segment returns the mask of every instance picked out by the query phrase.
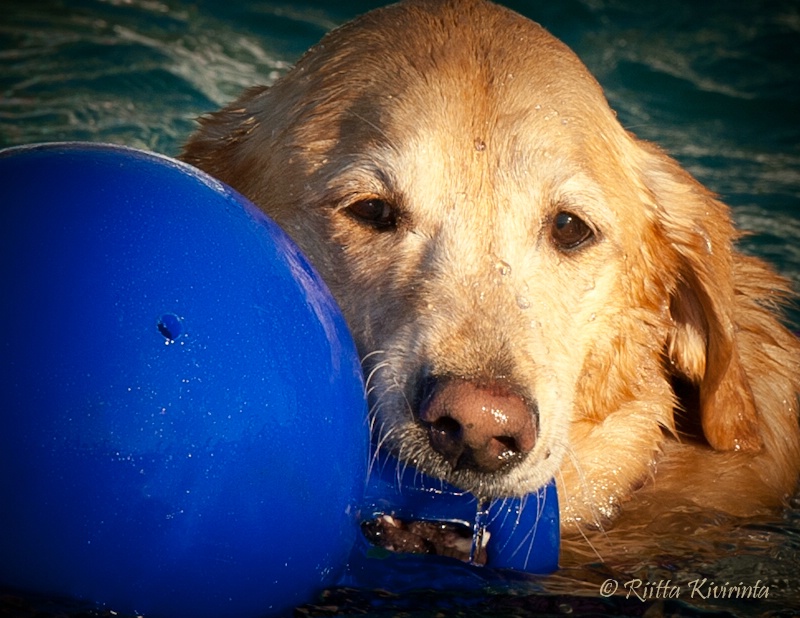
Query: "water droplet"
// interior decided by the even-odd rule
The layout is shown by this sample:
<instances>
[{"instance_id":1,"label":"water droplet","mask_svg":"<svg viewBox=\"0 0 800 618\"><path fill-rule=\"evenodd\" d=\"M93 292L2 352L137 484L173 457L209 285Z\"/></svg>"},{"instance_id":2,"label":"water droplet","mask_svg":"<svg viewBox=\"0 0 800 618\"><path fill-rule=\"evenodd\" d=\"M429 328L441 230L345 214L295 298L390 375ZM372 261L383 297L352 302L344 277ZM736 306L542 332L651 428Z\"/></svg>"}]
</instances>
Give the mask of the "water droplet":
<instances>
[{"instance_id":1,"label":"water droplet","mask_svg":"<svg viewBox=\"0 0 800 618\"><path fill-rule=\"evenodd\" d=\"M486 529L489 519L489 511L490 501L486 499L479 499L474 523L472 543L470 550L469 562L474 563L480 552L485 546L489 539L489 534Z\"/></svg>"},{"instance_id":2,"label":"water droplet","mask_svg":"<svg viewBox=\"0 0 800 618\"><path fill-rule=\"evenodd\" d=\"M506 276L511 273L512 268L508 263L502 260L498 260L495 265L496 270L503 276Z\"/></svg>"},{"instance_id":3,"label":"water droplet","mask_svg":"<svg viewBox=\"0 0 800 618\"><path fill-rule=\"evenodd\" d=\"M530 306L530 302L526 297L522 296L517 296L516 299L517 306L521 309L528 309Z\"/></svg>"},{"instance_id":4,"label":"water droplet","mask_svg":"<svg viewBox=\"0 0 800 618\"><path fill-rule=\"evenodd\" d=\"M164 338L167 345L174 343L183 333L183 320L177 315L170 313L166 313L160 317L157 323L157 330Z\"/></svg>"}]
</instances>

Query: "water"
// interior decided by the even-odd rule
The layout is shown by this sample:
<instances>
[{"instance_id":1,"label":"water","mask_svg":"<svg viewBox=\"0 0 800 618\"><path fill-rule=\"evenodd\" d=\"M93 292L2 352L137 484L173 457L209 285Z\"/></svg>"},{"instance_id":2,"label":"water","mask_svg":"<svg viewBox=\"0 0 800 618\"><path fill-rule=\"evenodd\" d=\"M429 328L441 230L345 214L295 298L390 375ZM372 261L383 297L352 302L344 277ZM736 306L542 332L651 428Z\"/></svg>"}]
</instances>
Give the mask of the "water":
<instances>
[{"instance_id":1,"label":"water","mask_svg":"<svg viewBox=\"0 0 800 618\"><path fill-rule=\"evenodd\" d=\"M800 290L800 84L800 3L793 0L746 2L680 0L664 3L641 0L566 0L557 2L519 1L506 3L545 25L578 53L601 82L624 125L642 137L659 143L733 208L737 223L752 233L741 241L742 249L768 259ZM175 155L191 130L195 116L223 105L249 85L273 82L304 50L337 24L380 3L365 0L334 3L206 0L4 0L0 32L0 146L55 140L109 141ZM330 591L323 603L349 613L432 615L525 615L535 612L552 615L701 615L702 610L740 616L788 616L800 613L800 505L783 516L737 526L713 518L675 547L654 546L651 562L602 566L588 550L585 562L544 579L516 578L494 582L480 594L431 589L383 596L367 591ZM769 598L756 600L716 599L691 594L690 582L704 580L722 585L761 581L769 587ZM643 601L629 592L638 580L649 584L650 598ZM618 595L608 600L600 595L607 579L617 583ZM800 312L795 305L788 314L795 328L800 330ZM309 614L323 615L319 605L305 609ZM696 523L696 516L687 513L686 523ZM678 598L668 596L677 585Z\"/></svg>"},{"instance_id":2,"label":"water","mask_svg":"<svg viewBox=\"0 0 800 618\"><path fill-rule=\"evenodd\" d=\"M476 564L479 552L485 545L487 541L486 536L486 528L487 524L486 520L488 515L488 501L479 500L478 510L476 514L476 518L473 530L473 534L469 557L469 564Z\"/></svg>"}]
</instances>

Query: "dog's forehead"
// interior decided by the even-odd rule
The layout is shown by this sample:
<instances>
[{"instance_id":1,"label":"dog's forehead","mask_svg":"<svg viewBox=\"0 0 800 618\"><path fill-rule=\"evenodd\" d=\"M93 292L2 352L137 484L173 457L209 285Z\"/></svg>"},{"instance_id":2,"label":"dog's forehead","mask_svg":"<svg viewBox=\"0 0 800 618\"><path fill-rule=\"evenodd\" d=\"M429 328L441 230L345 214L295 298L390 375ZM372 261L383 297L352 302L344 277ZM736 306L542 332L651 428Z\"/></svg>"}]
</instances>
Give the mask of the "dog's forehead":
<instances>
[{"instance_id":1,"label":"dog's forehead","mask_svg":"<svg viewBox=\"0 0 800 618\"><path fill-rule=\"evenodd\" d=\"M539 25L507 9L479 0L406 2L372 12L330 34L298 64L299 74L313 82L318 116L326 105L333 106L330 113L342 119L336 129L340 138L363 149L377 145L384 151L417 156L411 163L431 170L428 159L435 160L436 167L488 166L524 175L534 168L545 169L551 164L564 171L565 165L590 164L590 159L582 155L583 150L602 148L604 136L623 133L606 102L601 88L574 53Z\"/></svg>"},{"instance_id":2,"label":"dog's forehead","mask_svg":"<svg viewBox=\"0 0 800 618\"><path fill-rule=\"evenodd\" d=\"M506 8L481 0L422 1L403 2L370 12L331 32L298 63L299 72L313 83L315 74L321 78L313 87L338 91L337 95L355 99L362 97L390 97L418 112L420 103L427 103L435 112L437 100L446 108L453 99L477 117L490 102L501 103L508 114L536 106L556 106L573 115L595 114L598 107L607 107L602 89L574 52L535 22Z\"/></svg>"}]
</instances>

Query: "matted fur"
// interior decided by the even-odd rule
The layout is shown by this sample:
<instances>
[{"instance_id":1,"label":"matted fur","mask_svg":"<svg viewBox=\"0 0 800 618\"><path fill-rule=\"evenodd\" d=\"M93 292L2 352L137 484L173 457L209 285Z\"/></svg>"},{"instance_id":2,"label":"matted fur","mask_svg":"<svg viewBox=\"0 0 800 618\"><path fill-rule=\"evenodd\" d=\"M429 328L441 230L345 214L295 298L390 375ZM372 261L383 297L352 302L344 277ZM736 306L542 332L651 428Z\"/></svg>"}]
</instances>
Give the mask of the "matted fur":
<instances>
[{"instance_id":1,"label":"matted fur","mask_svg":"<svg viewBox=\"0 0 800 618\"><path fill-rule=\"evenodd\" d=\"M202 118L200 130L188 141L183 158L238 189L276 219L311 258L341 305L365 362L374 430L381 445L423 469L482 495L522 495L557 477L564 530L604 525L639 497L658 510L686 502L743 516L780 506L795 488L800 462L797 415L800 345L775 317L788 287L759 260L738 254L729 209L660 150L622 129L595 80L571 51L536 24L511 11L480 0L408 1L374 11L330 33L270 88L254 88L226 108ZM428 374L508 382L538 416L537 444L518 466L492 474L453 470L430 446L416 415L419 381ZM551 235L553 217L564 210L581 217L594 231L594 241L569 252L554 245ZM352 206L371 199L387 205L395 216L394 226L380 230L353 217Z\"/></svg>"}]
</instances>

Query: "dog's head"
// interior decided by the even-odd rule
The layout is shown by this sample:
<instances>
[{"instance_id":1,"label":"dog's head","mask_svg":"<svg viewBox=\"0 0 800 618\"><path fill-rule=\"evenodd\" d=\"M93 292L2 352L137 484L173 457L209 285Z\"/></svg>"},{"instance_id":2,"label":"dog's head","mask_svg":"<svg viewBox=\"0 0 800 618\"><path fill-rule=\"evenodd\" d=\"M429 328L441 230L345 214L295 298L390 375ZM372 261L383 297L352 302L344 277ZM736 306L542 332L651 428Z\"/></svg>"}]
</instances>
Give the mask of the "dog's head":
<instances>
[{"instance_id":1,"label":"dog's head","mask_svg":"<svg viewBox=\"0 0 800 618\"><path fill-rule=\"evenodd\" d=\"M342 307L364 359L377 442L427 472L483 495L520 495L538 487L557 474L597 510L613 509L617 498L645 475L665 432L676 432L674 384L681 382L696 402L698 434L718 449L759 449L754 405L732 339L732 229L727 209L663 154L622 130L596 82L575 55L538 25L510 11L479 0L403 3L375 11L330 33L273 87L253 89L226 109L204 118L184 157L232 185L271 214L310 256Z\"/></svg>"}]
</instances>

